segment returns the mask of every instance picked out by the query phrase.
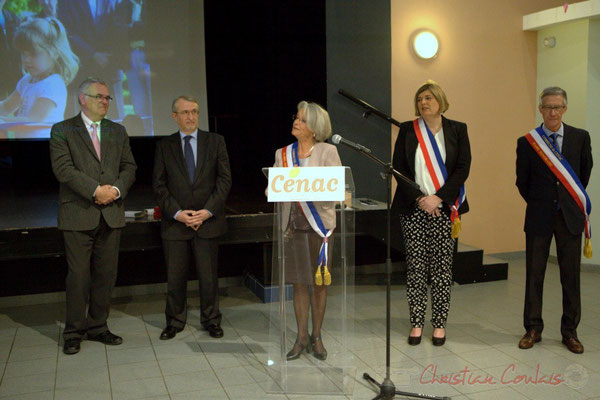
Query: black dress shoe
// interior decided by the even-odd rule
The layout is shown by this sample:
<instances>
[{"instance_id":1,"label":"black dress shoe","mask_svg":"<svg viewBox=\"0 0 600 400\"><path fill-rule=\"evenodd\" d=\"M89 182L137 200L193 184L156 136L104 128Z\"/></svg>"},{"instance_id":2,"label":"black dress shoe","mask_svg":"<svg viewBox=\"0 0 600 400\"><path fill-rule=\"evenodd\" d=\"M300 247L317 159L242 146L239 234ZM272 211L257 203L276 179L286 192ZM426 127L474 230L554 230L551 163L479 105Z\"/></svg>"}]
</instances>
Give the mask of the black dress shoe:
<instances>
[{"instance_id":1,"label":"black dress shoe","mask_svg":"<svg viewBox=\"0 0 600 400\"><path fill-rule=\"evenodd\" d=\"M171 339L175 337L177 333L181 332L184 328L177 328L173 326L169 325L161 332L160 336L160 340L167 340Z\"/></svg>"},{"instance_id":2,"label":"black dress shoe","mask_svg":"<svg viewBox=\"0 0 600 400\"><path fill-rule=\"evenodd\" d=\"M64 343L63 350L64 353L70 355L78 353L80 351L80 347L81 339L77 338L73 338L71 339L66 339Z\"/></svg>"},{"instance_id":3,"label":"black dress shoe","mask_svg":"<svg viewBox=\"0 0 600 400\"><path fill-rule=\"evenodd\" d=\"M221 338L224 336L224 332L222 328L217 324L212 324L214 325L209 325L204 328L209 332L210 336L214 338Z\"/></svg>"},{"instance_id":4,"label":"black dress shoe","mask_svg":"<svg viewBox=\"0 0 600 400\"><path fill-rule=\"evenodd\" d=\"M122 344L123 340L122 338L116 335L115 335L108 330L105 331L97 335L91 336L88 333L88 340L100 342L106 345L118 345Z\"/></svg>"}]
</instances>

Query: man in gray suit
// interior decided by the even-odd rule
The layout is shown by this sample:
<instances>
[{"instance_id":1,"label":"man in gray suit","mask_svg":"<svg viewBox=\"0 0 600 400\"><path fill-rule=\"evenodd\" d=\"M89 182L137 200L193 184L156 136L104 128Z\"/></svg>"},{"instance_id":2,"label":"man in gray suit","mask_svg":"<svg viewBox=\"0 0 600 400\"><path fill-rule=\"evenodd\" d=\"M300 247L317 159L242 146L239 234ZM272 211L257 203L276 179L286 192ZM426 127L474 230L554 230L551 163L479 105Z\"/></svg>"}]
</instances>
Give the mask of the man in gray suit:
<instances>
[{"instance_id":1,"label":"man in gray suit","mask_svg":"<svg viewBox=\"0 0 600 400\"><path fill-rule=\"evenodd\" d=\"M201 310L201 324L209 333L211 337L219 338L223 336L218 300L218 281L217 270L218 238L227 231L224 205L231 186L230 166L224 138L217 134L198 130L198 101L188 96L180 96L172 103L172 116L180 130L157 143L153 177L153 188L162 213L161 233L168 277L166 313L166 326L159 338L165 340L171 339L185 327L187 314L186 300L187 274L190 266L194 265L200 286Z\"/></svg>"},{"instance_id":2,"label":"man in gray suit","mask_svg":"<svg viewBox=\"0 0 600 400\"><path fill-rule=\"evenodd\" d=\"M103 81L89 77L79 86L78 97L82 112L74 117L54 125L51 131L50 152L53 171L60 184L59 194L58 227L63 233L68 269L66 281L66 296L67 308L65 328L63 333L64 343L63 351L67 354L79 353L82 338L87 334L87 339L110 345L122 344L122 338L108 331L107 320L109 314L111 293L116 280L121 228L125 226L124 207L123 201L135 179L136 165L130 148L128 135L124 127L105 118L111 99L109 89Z\"/></svg>"}]
</instances>

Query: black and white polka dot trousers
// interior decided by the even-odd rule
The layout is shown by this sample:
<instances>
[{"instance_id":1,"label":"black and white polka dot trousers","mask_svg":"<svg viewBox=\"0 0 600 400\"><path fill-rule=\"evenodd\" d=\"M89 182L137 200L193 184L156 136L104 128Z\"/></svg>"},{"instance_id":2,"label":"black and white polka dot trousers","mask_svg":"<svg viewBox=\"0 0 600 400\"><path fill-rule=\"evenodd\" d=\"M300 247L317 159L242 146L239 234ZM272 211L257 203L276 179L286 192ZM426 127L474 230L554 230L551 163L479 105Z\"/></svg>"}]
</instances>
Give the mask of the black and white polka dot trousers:
<instances>
[{"instance_id":1,"label":"black and white polka dot trousers","mask_svg":"<svg viewBox=\"0 0 600 400\"><path fill-rule=\"evenodd\" d=\"M451 221L445 213L438 217L432 216L416 206L413 213L401 217L401 224L405 242L408 269L407 274L407 295L412 327L424 327L427 304L427 284L430 277L432 305L432 318L431 323L434 328L445 328L449 310L452 279L452 265L455 240L451 238Z\"/></svg>"}]
</instances>

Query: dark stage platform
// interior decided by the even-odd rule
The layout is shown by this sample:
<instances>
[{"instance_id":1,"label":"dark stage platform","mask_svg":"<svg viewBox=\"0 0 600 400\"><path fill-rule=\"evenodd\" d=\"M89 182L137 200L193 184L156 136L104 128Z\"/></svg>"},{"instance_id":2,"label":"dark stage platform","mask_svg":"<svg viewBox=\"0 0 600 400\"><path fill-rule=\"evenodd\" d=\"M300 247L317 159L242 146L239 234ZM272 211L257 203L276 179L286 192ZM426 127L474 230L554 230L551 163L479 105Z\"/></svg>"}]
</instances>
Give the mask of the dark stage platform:
<instances>
[{"instance_id":1,"label":"dark stage platform","mask_svg":"<svg viewBox=\"0 0 600 400\"><path fill-rule=\"evenodd\" d=\"M54 189L43 193L29 194L4 191L0 196L0 297L63 291L66 272L62 235L56 226L57 201L58 195ZM219 263L219 277L227 278L251 275L264 284L268 284L271 276L271 245L273 237L273 222L272 205L261 199L251 201L234 198L229 199L227 207L229 231L220 240ZM160 234L160 222L150 217L139 219L129 219L123 231L117 286L123 286L166 282ZM385 261L385 204L378 202L368 207L356 199L354 204L355 214L355 259L357 275L356 283L384 284L385 274L381 266ZM490 265L483 265L483 250L459 245L454 265L454 278L457 283L470 283L507 278L507 264L494 262ZM141 185L134 188L126 200L126 208L129 212L153 208L155 204L150 187ZM394 235L392 260L400 263L394 274L394 281L401 284L404 280L402 238L398 236Z\"/></svg>"}]
</instances>

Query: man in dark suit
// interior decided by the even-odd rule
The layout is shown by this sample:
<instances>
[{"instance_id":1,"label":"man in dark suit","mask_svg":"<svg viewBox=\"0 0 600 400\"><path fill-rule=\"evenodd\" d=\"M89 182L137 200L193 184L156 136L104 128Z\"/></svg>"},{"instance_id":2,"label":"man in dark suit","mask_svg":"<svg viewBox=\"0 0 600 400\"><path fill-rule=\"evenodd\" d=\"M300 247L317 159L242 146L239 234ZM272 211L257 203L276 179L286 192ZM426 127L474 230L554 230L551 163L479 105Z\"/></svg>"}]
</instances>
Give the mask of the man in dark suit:
<instances>
[{"instance_id":1,"label":"man in dark suit","mask_svg":"<svg viewBox=\"0 0 600 400\"><path fill-rule=\"evenodd\" d=\"M524 325L526 333L519 342L519 348L528 349L541 340L541 334L544 327L542 315L543 283L552 236L555 240L562 287L563 311L561 322L562 341L571 352L582 353L584 349L577 336L576 330L581 316L580 281L581 237L584 227L585 217L573 198L530 144L524 136L518 139L516 171L516 185L527 204L524 230L526 234L526 286L524 312ZM557 149L570 165L584 187L588 184L593 164L589 132L562 123L562 117L567 109L567 94L563 89L556 87L548 87L541 92L539 102L539 110L543 118L542 128Z\"/></svg>"},{"instance_id":2,"label":"man in dark suit","mask_svg":"<svg viewBox=\"0 0 600 400\"><path fill-rule=\"evenodd\" d=\"M124 127L105 118L111 98L108 88L103 81L89 77L80 85L78 97L82 112L74 117L54 125L51 130L50 151L53 172L60 183L58 217L58 228L63 231L68 269L66 284L67 316L63 336L65 341L63 350L67 354L76 354L80 349L80 343L86 332L88 339L111 345L121 344L123 339L108 331L107 320L109 314L111 293L116 280L121 228L125 225L124 206L123 201L135 179L136 165L130 148L128 135Z\"/></svg>"},{"instance_id":3,"label":"man in dark suit","mask_svg":"<svg viewBox=\"0 0 600 400\"><path fill-rule=\"evenodd\" d=\"M172 103L172 116L179 127L179 131L157 143L153 177L153 188L162 213L161 233L168 277L166 313L166 327L160 335L161 340L171 339L185 327L187 314L186 298L187 276L190 266L194 264L199 283L201 306L201 324L213 338L223 337L218 299L218 278L217 273L218 237L224 234L227 229L224 204L231 186L230 166L224 138L217 134L198 130L198 101L188 96L180 96Z\"/></svg>"}]
</instances>

